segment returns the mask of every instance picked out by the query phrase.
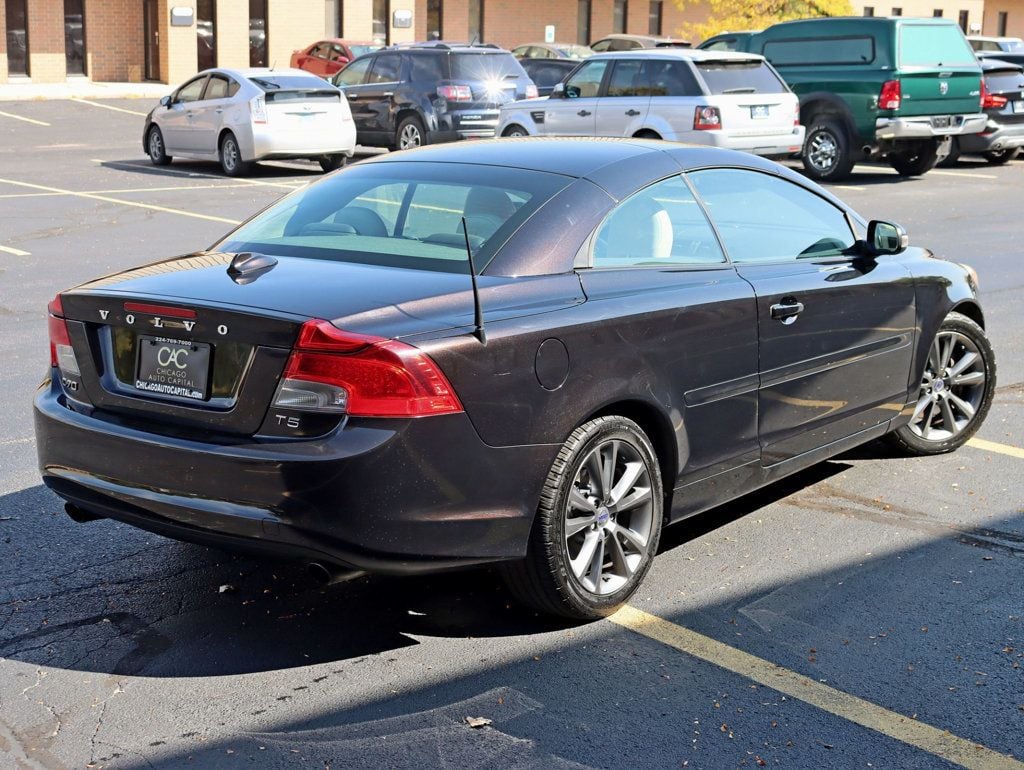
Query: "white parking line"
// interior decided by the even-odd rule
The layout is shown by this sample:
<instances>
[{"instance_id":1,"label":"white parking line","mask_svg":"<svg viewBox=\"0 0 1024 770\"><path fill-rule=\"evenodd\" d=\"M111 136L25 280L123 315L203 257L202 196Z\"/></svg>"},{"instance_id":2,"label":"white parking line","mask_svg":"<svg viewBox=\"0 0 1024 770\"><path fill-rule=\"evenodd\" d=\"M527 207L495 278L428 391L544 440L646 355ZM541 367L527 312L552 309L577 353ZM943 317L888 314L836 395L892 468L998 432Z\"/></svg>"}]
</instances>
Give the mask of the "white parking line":
<instances>
[{"instance_id":1,"label":"white parking line","mask_svg":"<svg viewBox=\"0 0 1024 770\"><path fill-rule=\"evenodd\" d=\"M8 117L37 125L49 127L50 123L6 112L0 111L0 116Z\"/></svg>"},{"instance_id":2,"label":"white parking line","mask_svg":"<svg viewBox=\"0 0 1024 770\"><path fill-rule=\"evenodd\" d=\"M71 101L92 106L139 116L145 116L149 113L136 111L92 101L72 96Z\"/></svg>"},{"instance_id":3,"label":"white parking line","mask_svg":"<svg viewBox=\"0 0 1024 770\"><path fill-rule=\"evenodd\" d=\"M0 245L0 252L4 252L12 255L21 257L26 256L30 256L30 252L11 247L4 246Z\"/></svg>"},{"instance_id":4,"label":"white parking line","mask_svg":"<svg viewBox=\"0 0 1024 770\"><path fill-rule=\"evenodd\" d=\"M976 173L961 171L947 171L936 169L934 169L927 173L934 175L974 178L980 179L995 180L999 178L997 175Z\"/></svg>"}]
</instances>

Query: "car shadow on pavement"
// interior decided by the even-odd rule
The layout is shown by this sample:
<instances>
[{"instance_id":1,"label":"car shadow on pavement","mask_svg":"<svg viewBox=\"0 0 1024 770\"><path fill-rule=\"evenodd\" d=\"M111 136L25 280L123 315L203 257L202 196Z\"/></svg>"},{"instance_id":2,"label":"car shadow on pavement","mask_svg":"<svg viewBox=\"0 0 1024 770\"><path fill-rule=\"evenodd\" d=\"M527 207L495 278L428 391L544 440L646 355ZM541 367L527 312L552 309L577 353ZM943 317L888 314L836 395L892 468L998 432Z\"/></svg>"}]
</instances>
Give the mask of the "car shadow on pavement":
<instances>
[{"instance_id":1,"label":"car shadow on pavement","mask_svg":"<svg viewBox=\"0 0 1024 770\"><path fill-rule=\"evenodd\" d=\"M148 159L142 158L123 159L106 160L99 163L101 167L117 171L141 174L150 176L174 178L202 176L221 178L228 181L236 179L225 175L216 161L175 160L172 164L165 166L154 166ZM272 162L254 164L249 173L237 179L243 180L264 181L293 180L302 181L323 176L323 172L316 163L297 162L287 164Z\"/></svg>"}]
</instances>

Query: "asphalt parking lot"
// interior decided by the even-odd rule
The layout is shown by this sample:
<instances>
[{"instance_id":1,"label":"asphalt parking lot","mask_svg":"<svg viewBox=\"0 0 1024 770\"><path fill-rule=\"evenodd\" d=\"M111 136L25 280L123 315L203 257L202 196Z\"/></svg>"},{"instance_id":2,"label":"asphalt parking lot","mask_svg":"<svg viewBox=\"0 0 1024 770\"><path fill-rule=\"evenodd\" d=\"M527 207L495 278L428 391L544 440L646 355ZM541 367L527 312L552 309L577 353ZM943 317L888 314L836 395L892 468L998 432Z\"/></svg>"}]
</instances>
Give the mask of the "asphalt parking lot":
<instances>
[{"instance_id":1,"label":"asphalt parking lot","mask_svg":"<svg viewBox=\"0 0 1024 770\"><path fill-rule=\"evenodd\" d=\"M974 442L953 455L908 460L872 444L668 530L651 573L628 609L609 620L574 627L521 611L487 569L421 578L368 577L326 589L313 585L301 565L262 561L168 540L110 521L76 525L37 477L30 402L47 360L45 307L56 291L97 275L203 248L234 224L321 173L313 163L264 163L249 179L226 179L214 164L181 162L157 170L144 158L140 134L146 101L24 102L0 104L0 379L5 405L0 431L0 766L21 768L340 767L972 767L1024 768L1024 480L1024 259L1020 230L1024 160L999 168L968 160L906 181L884 167L863 167L834 191L867 216L906 225L913 241L978 269L987 324L998 357L999 385L992 412ZM491 724L473 729L464 718L485 717Z\"/></svg>"}]
</instances>

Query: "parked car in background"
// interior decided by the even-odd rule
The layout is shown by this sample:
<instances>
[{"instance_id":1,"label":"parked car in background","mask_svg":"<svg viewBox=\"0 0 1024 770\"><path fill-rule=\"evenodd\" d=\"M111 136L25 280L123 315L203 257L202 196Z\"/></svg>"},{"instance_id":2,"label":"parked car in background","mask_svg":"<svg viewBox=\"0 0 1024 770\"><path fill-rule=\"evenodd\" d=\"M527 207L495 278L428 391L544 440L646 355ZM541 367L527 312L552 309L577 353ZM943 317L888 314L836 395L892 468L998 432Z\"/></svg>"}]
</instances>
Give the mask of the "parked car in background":
<instances>
[{"instance_id":1,"label":"parked car in background","mask_svg":"<svg viewBox=\"0 0 1024 770\"><path fill-rule=\"evenodd\" d=\"M745 50L746 40L761 31L759 30L746 31L724 32L707 39L700 43L697 47L702 50L729 51L740 50Z\"/></svg>"},{"instance_id":2,"label":"parked car in background","mask_svg":"<svg viewBox=\"0 0 1024 770\"><path fill-rule=\"evenodd\" d=\"M49 365L34 398L35 445L43 483L66 501L75 522L112 518L168 537L296 559L327 582L368 572L406 575L495 563L514 596L537 611L582 619L606 616L634 595L657 555L662 528L882 436L918 456L950 452L966 443L986 419L996 386L996 357L986 335L974 271L917 246L892 222L866 222L840 200L794 171L748 154L644 140L541 140L466 143L383 155L298 189L231 232L206 251L130 269L56 294L48 307ZM49 522L50 511L34 505L22 516ZM480 275L471 284L467 239Z\"/></svg>"},{"instance_id":3,"label":"parked car in background","mask_svg":"<svg viewBox=\"0 0 1024 770\"><path fill-rule=\"evenodd\" d=\"M802 160L808 175L819 180L835 181L846 178L857 161L885 159L901 176L923 175L948 153L949 138L981 132L989 119L981 110L981 69L960 28L951 20L939 18L849 17L811 19L779 23L740 41L740 48L765 55L801 100L800 122L807 128Z\"/></svg>"},{"instance_id":4,"label":"parked car in background","mask_svg":"<svg viewBox=\"0 0 1024 770\"><path fill-rule=\"evenodd\" d=\"M551 94L555 86L564 80L566 76L576 68L578 61L573 59L564 58L556 59L521 59L520 64L537 87L538 96L547 96Z\"/></svg>"},{"instance_id":5,"label":"parked car in background","mask_svg":"<svg viewBox=\"0 0 1024 770\"><path fill-rule=\"evenodd\" d=\"M361 145L406 149L426 144L464 139L493 137L501 105L506 102L538 96L537 88L514 56L508 51L492 45L473 45L439 42L426 42L385 49L356 59L332 79L348 100Z\"/></svg>"},{"instance_id":6,"label":"parked car in background","mask_svg":"<svg viewBox=\"0 0 1024 770\"><path fill-rule=\"evenodd\" d=\"M167 96L146 116L143 133L143 146L154 165L168 165L175 156L219 161L224 172L231 177L247 173L252 163L262 160L303 158L317 161L326 172L342 166L354 152L356 132L348 106L338 90L323 80L303 70L258 68L238 69L219 68L199 73Z\"/></svg>"},{"instance_id":7,"label":"parked car in background","mask_svg":"<svg viewBox=\"0 0 1024 770\"><path fill-rule=\"evenodd\" d=\"M1020 148L1024 146L1024 69L1019 65L992 58L981 59L984 81L982 107L988 119L985 129L979 133L953 138L950 152L942 165L954 165L961 154L972 153L980 154L991 164L1003 164L1017 156Z\"/></svg>"},{"instance_id":8,"label":"parked car in background","mask_svg":"<svg viewBox=\"0 0 1024 770\"><path fill-rule=\"evenodd\" d=\"M1006 62L1019 65L1024 66L1024 51L1015 53L1009 52L1004 52L978 51L976 53L979 60L983 62L987 59L995 59Z\"/></svg>"},{"instance_id":9,"label":"parked car in background","mask_svg":"<svg viewBox=\"0 0 1024 770\"><path fill-rule=\"evenodd\" d=\"M293 51L291 58L291 67L305 70L325 78L333 76L352 60L362 55L381 49L383 45L367 42L355 42L338 39L328 39L316 42L304 49Z\"/></svg>"},{"instance_id":10,"label":"parked car in background","mask_svg":"<svg viewBox=\"0 0 1024 770\"><path fill-rule=\"evenodd\" d=\"M521 61L531 59L560 59L581 60L587 58L596 52L586 45L567 43L556 43L527 43L516 47L511 50L514 56Z\"/></svg>"},{"instance_id":11,"label":"parked car in background","mask_svg":"<svg viewBox=\"0 0 1024 770\"><path fill-rule=\"evenodd\" d=\"M616 33L608 35L590 44L590 48L596 53L624 51L646 48L679 47L686 48L691 46L690 42L685 40L662 36L623 34Z\"/></svg>"},{"instance_id":12,"label":"parked car in background","mask_svg":"<svg viewBox=\"0 0 1024 770\"><path fill-rule=\"evenodd\" d=\"M983 36L972 35L967 37L970 44L974 50L988 52L1015 52L1024 53L1024 40L1016 37L1005 37Z\"/></svg>"},{"instance_id":13,"label":"parked car in background","mask_svg":"<svg viewBox=\"0 0 1024 770\"><path fill-rule=\"evenodd\" d=\"M767 156L788 156L800 150L805 132L798 122L798 100L764 58L755 54L663 48L594 55L582 63L548 98L520 101L502 107L498 131L500 136L559 135L647 137L725 147Z\"/></svg>"}]
</instances>

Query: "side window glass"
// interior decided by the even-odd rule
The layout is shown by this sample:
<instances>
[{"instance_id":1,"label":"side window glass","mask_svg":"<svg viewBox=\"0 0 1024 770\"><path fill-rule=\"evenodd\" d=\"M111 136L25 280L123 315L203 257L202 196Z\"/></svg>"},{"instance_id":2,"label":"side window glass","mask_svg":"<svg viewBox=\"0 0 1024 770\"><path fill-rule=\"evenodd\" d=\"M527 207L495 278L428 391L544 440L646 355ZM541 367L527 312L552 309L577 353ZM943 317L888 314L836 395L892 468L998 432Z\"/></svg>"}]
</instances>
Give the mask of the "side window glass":
<instances>
[{"instance_id":1,"label":"side window glass","mask_svg":"<svg viewBox=\"0 0 1024 770\"><path fill-rule=\"evenodd\" d=\"M763 173L736 169L713 169L689 173L689 177L713 219L731 260L736 263L745 263L806 258L823 258L843 255L856 240L843 211L824 199L789 181Z\"/></svg>"},{"instance_id":2,"label":"side window glass","mask_svg":"<svg viewBox=\"0 0 1024 770\"><path fill-rule=\"evenodd\" d=\"M400 66L401 62L400 56L396 54L386 54L377 57L372 68L367 83L387 83L399 81Z\"/></svg>"},{"instance_id":3,"label":"side window glass","mask_svg":"<svg viewBox=\"0 0 1024 770\"><path fill-rule=\"evenodd\" d=\"M528 58L528 54L530 50L530 48L526 46L520 46L512 49L511 53L518 58Z\"/></svg>"},{"instance_id":4,"label":"side window glass","mask_svg":"<svg viewBox=\"0 0 1024 770\"><path fill-rule=\"evenodd\" d=\"M649 85L649 92L654 96L692 96L701 95L702 91L690 66L684 61L661 61L653 60L645 63L645 79Z\"/></svg>"},{"instance_id":5,"label":"side window glass","mask_svg":"<svg viewBox=\"0 0 1024 770\"><path fill-rule=\"evenodd\" d=\"M229 98L235 96L239 89L240 85L237 81L233 80L229 80L228 82L227 97Z\"/></svg>"},{"instance_id":6,"label":"side window glass","mask_svg":"<svg viewBox=\"0 0 1024 770\"><path fill-rule=\"evenodd\" d=\"M592 266L596 268L673 265L703 265L722 264L725 260L715 235L701 208L683 179L677 176L645 188L618 205L597 230L592 255Z\"/></svg>"},{"instance_id":7,"label":"side window glass","mask_svg":"<svg viewBox=\"0 0 1024 770\"><path fill-rule=\"evenodd\" d=\"M594 44L591 48L593 51L598 53L608 51L611 43L611 41L607 40L603 40Z\"/></svg>"},{"instance_id":8,"label":"side window glass","mask_svg":"<svg viewBox=\"0 0 1024 770\"><path fill-rule=\"evenodd\" d=\"M176 101L184 103L198 101L202 93L207 77L204 75L182 86L177 93Z\"/></svg>"},{"instance_id":9,"label":"side window glass","mask_svg":"<svg viewBox=\"0 0 1024 770\"><path fill-rule=\"evenodd\" d=\"M408 56L410 64L410 79L414 82L426 82L432 84L445 79L441 69L442 57L431 54L414 54Z\"/></svg>"},{"instance_id":10,"label":"side window glass","mask_svg":"<svg viewBox=\"0 0 1024 770\"><path fill-rule=\"evenodd\" d=\"M354 61L349 64L338 74L336 84L344 86L351 86L358 85L363 83L373 57Z\"/></svg>"},{"instance_id":11,"label":"side window glass","mask_svg":"<svg viewBox=\"0 0 1024 770\"><path fill-rule=\"evenodd\" d=\"M642 61L618 60L614 64L607 91L607 96L614 97L648 95L649 91L642 77Z\"/></svg>"},{"instance_id":12,"label":"side window glass","mask_svg":"<svg viewBox=\"0 0 1024 770\"><path fill-rule=\"evenodd\" d=\"M207 84L203 98L205 100L212 100L226 98L228 94L228 79L218 75L211 75Z\"/></svg>"},{"instance_id":13,"label":"side window glass","mask_svg":"<svg viewBox=\"0 0 1024 770\"><path fill-rule=\"evenodd\" d=\"M597 97L603 77L608 64L607 60L587 62L566 82L565 93L568 98Z\"/></svg>"}]
</instances>

